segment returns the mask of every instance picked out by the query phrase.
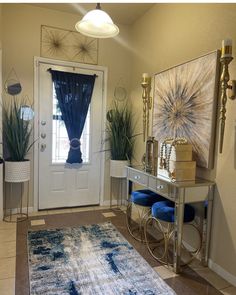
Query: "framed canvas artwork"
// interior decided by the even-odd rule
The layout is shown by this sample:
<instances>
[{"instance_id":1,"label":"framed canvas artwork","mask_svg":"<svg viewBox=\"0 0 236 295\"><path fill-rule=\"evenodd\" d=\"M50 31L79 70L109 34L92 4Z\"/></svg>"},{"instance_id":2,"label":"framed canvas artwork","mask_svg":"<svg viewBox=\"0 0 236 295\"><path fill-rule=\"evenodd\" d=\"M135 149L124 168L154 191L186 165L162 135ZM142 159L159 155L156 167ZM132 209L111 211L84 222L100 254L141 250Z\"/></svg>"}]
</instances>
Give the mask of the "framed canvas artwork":
<instances>
[{"instance_id":1,"label":"framed canvas artwork","mask_svg":"<svg viewBox=\"0 0 236 295\"><path fill-rule=\"evenodd\" d=\"M216 111L219 83L219 59L220 53L218 50L156 74L155 76L154 89L153 127L152 125L153 136L161 143L166 137L185 137L193 146L193 157L199 167L213 169L215 134Z\"/></svg>"},{"instance_id":2,"label":"framed canvas artwork","mask_svg":"<svg viewBox=\"0 0 236 295\"><path fill-rule=\"evenodd\" d=\"M42 25L41 28L41 56L56 59L69 61L78 62L89 64L98 64L98 41L97 39L84 36L78 32Z\"/></svg>"}]
</instances>

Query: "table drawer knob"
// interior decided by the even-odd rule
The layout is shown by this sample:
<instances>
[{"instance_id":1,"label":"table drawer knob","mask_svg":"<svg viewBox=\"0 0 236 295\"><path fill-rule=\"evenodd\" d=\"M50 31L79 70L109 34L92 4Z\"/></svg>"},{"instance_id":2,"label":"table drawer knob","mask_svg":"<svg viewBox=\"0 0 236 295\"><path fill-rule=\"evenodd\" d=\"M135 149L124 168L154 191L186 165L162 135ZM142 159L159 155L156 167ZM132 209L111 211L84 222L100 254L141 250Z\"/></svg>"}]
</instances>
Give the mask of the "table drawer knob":
<instances>
[{"instance_id":1,"label":"table drawer knob","mask_svg":"<svg viewBox=\"0 0 236 295\"><path fill-rule=\"evenodd\" d=\"M160 190L164 189L164 185L157 185L157 189L161 189Z\"/></svg>"},{"instance_id":2,"label":"table drawer knob","mask_svg":"<svg viewBox=\"0 0 236 295\"><path fill-rule=\"evenodd\" d=\"M134 177L135 180L139 180L141 177L136 175Z\"/></svg>"}]
</instances>

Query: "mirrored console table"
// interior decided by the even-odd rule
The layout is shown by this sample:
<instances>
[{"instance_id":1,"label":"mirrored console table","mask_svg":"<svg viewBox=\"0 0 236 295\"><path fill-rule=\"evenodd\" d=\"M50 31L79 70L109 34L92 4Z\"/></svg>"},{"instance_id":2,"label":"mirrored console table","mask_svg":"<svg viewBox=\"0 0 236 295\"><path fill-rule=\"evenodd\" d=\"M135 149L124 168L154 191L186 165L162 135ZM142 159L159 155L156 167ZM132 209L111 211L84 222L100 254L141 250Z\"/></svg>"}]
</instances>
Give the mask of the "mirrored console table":
<instances>
[{"instance_id":1,"label":"mirrored console table","mask_svg":"<svg viewBox=\"0 0 236 295\"><path fill-rule=\"evenodd\" d=\"M128 199L132 189L132 183L138 184L153 191L174 202L175 202L175 212L174 235L174 247L173 251L174 257L174 270L176 273L180 272L181 248L183 231L184 203L195 203L202 202L201 211L202 244L201 257L202 262L205 266L208 264L209 248L211 228L212 210L215 183L204 179L196 179L195 181L173 182L161 176L155 176L144 171L142 166L137 167L127 167L127 197ZM205 209L204 205L205 201L208 201L207 214L207 218L205 218Z\"/></svg>"}]
</instances>

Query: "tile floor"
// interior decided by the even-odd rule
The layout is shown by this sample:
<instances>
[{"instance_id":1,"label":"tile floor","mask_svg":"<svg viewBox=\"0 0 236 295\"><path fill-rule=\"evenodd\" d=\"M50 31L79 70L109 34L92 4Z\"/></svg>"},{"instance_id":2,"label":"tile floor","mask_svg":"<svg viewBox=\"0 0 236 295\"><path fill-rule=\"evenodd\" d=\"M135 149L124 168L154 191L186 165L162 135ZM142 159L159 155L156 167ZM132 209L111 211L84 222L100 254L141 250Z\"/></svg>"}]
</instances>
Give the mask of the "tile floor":
<instances>
[{"instance_id":1,"label":"tile floor","mask_svg":"<svg viewBox=\"0 0 236 295\"><path fill-rule=\"evenodd\" d=\"M16 253L16 225L10 223L0 222L0 295L15 295L15 275ZM236 287L231 286L229 283L220 277L212 271L210 269L201 267L198 263L192 263L192 268L201 276L202 276L213 285L216 289L220 290L222 294L227 295L236 295ZM97 207L89 207L68 209L43 211L31 213L30 216L38 216L55 214L68 213L88 211L92 211L100 209L108 209L108 207ZM177 276L181 276L175 274L165 266L158 266L154 268L159 274L163 279L171 279ZM44 223L43 217L33 223L32 226L38 226ZM103 214L104 217L111 217L116 213L110 212L106 212L109 214Z\"/></svg>"}]
</instances>

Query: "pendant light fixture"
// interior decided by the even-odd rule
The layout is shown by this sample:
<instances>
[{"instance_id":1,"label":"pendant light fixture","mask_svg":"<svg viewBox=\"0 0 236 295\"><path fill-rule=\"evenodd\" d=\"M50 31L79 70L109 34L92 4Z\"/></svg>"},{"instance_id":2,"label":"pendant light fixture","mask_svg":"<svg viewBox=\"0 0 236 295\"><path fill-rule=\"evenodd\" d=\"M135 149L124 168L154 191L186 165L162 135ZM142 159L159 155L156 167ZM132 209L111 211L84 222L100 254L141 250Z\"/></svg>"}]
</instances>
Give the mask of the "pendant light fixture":
<instances>
[{"instance_id":1,"label":"pendant light fixture","mask_svg":"<svg viewBox=\"0 0 236 295\"><path fill-rule=\"evenodd\" d=\"M115 36L119 33L119 29L113 22L109 15L101 9L100 3L97 3L96 9L89 11L80 21L76 23L75 27L77 31L84 35L91 37L98 38L110 38Z\"/></svg>"}]
</instances>

